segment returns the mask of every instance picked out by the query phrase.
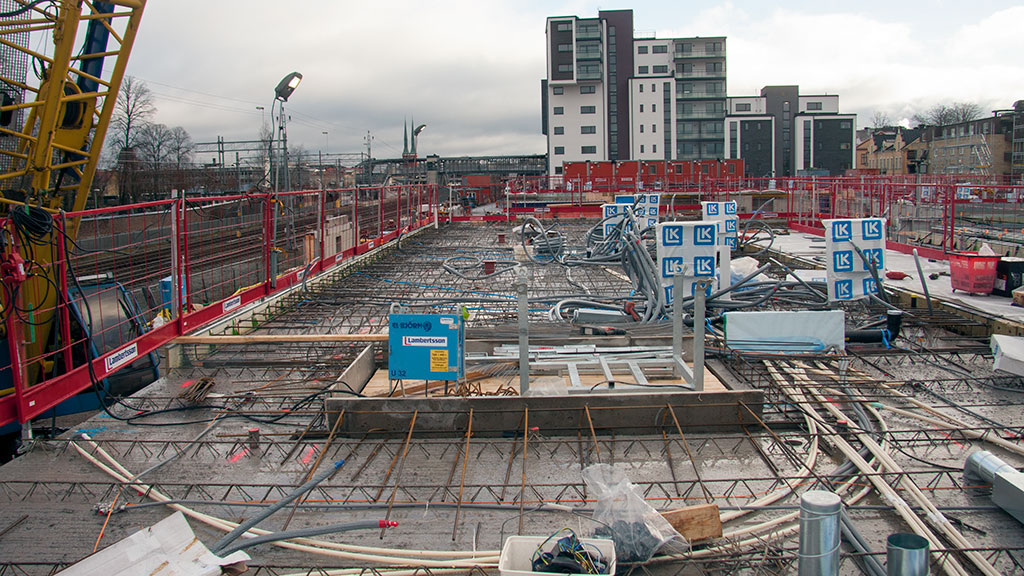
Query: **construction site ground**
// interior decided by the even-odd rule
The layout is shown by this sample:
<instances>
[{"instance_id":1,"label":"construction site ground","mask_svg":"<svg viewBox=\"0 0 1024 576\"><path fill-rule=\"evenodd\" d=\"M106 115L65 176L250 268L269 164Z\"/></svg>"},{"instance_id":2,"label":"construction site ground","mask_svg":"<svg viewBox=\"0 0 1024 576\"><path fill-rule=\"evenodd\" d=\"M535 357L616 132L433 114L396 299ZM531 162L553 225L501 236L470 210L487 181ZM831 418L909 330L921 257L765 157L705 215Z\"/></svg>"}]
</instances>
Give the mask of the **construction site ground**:
<instances>
[{"instance_id":1,"label":"construction site ground","mask_svg":"<svg viewBox=\"0 0 1024 576\"><path fill-rule=\"evenodd\" d=\"M327 569L426 566L424 574L443 570L447 561L419 550L477 552L458 572L497 574L496 555L508 535L549 535L566 526L587 535L600 526L589 519L596 495L582 480L582 470L600 462L621 468L655 510L711 503L719 505L724 537L666 547L670 554L643 564L620 563L620 570L665 574L785 574L797 571L799 495L810 488L835 490L878 560L884 563L887 535L911 529L894 508L904 506L938 536L931 558L932 573L1024 573L1024 526L990 501L988 485L966 481L962 471L967 455L984 448L1016 467L1024 466L1024 386L1020 377L994 372L984 322L941 309L915 309L905 317L901 337L890 344L849 345L844 355L744 353L727 350L714 334L709 335L707 394L668 388L633 391L634 403L650 409L648 416L619 420L585 406L562 409L562 396L532 398L529 407L517 402L518 368L513 364L484 365L490 383L470 392L483 396L513 389L506 401L515 424L503 434L472 435L464 424L430 431L417 426L417 411L403 416L404 429L339 430L346 414L324 412L336 400L383 394L393 387L378 375L366 390L338 379L368 346L379 364L385 356L384 342L290 342L175 346L158 382L51 439L36 438L26 453L0 469L0 574L51 574L171 514L159 498L226 521L239 522L342 459L345 463L309 493L259 525L270 532L366 519L398 521L397 527L319 536L319 540L367 547L392 561L373 561L353 550L321 544L302 550L271 545L250 548L249 574L324 574ZM454 312L467 296L468 338L516 344L516 302L510 274L470 281L451 275L440 264L452 255L471 254L497 260L515 258L510 223L459 223L423 231L309 282L204 334L381 334L393 303ZM632 289L617 265L566 267L526 260L530 297L587 294L587 298L622 297ZM625 335L582 336L577 328L549 321L545 306L531 306L531 342L656 348L670 345L671 323L629 326ZM933 299L953 301L995 318L1020 321L1022 314L1002 299L951 294L945 276L928 284ZM795 233L775 238L778 254L757 254L760 262L783 254L813 263L823 254L819 239ZM831 476L865 442L876 443L890 461L872 473ZM843 305L850 326L877 320L884 308L861 301ZM581 247L592 220L558 221L569 247ZM920 290L912 258L890 253L890 267L915 276L892 285ZM852 405L862 406L880 426L871 435L858 431ZM212 545L225 533L192 518L190 524L203 544ZM862 555L843 545L840 573L859 574ZM558 428L534 425L545 411L559 416ZM120 481L161 463L132 486ZM597 387L594 407L616 393ZM459 422L486 422L487 416L461 415ZM924 261L925 275L944 265Z\"/></svg>"}]
</instances>

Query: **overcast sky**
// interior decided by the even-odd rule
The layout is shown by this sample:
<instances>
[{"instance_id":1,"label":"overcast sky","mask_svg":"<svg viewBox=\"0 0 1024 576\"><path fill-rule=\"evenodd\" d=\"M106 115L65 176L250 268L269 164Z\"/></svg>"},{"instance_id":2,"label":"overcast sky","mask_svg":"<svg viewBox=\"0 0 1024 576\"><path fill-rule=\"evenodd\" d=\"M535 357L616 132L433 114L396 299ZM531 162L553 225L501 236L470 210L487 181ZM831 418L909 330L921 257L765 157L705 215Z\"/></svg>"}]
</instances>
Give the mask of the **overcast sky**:
<instances>
[{"instance_id":1,"label":"overcast sky","mask_svg":"<svg viewBox=\"0 0 1024 576\"><path fill-rule=\"evenodd\" d=\"M629 5L608 5L585 1L439 0L429 3L410 0L359 2L336 0L149 0L127 71L147 83L155 97L157 123L186 128L196 142L257 139L260 122L268 121L275 86L289 71L300 71L305 78L287 103L290 143L331 153L363 151L367 130L373 134L373 156L383 158L401 155L403 118L428 125L418 140L420 154L461 155L543 154L539 82L545 75L545 17L561 15L595 17L599 9L633 8L636 33L661 37L727 35L728 95L755 95L764 84L800 84L802 92L840 94L840 111L859 114L859 126L869 125L873 112L882 110L898 121L937 102L976 101L986 112L1024 98L1024 35L1018 33L1024 10L1019 2L986 0L859 1L722 2L704 9L676 1L636 1Z\"/></svg>"}]
</instances>

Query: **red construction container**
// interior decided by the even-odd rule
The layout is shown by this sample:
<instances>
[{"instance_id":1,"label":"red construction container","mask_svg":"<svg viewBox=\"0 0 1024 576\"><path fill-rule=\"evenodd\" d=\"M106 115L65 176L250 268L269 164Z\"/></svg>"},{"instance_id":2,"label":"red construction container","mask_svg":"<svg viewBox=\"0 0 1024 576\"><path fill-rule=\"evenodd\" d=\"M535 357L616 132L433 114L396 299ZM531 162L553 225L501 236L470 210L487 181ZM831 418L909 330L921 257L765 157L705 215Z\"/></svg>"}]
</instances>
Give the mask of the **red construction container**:
<instances>
[{"instance_id":1,"label":"red construction container","mask_svg":"<svg viewBox=\"0 0 1024 576\"><path fill-rule=\"evenodd\" d=\"M950 272L952 286L953 290L960 290L965 292L981 294L988 294L992 292L996 276L996 266L1001 256L986 256L980 255L976 252L955 252L949 254Z\"/></svg>"}]
</instances>

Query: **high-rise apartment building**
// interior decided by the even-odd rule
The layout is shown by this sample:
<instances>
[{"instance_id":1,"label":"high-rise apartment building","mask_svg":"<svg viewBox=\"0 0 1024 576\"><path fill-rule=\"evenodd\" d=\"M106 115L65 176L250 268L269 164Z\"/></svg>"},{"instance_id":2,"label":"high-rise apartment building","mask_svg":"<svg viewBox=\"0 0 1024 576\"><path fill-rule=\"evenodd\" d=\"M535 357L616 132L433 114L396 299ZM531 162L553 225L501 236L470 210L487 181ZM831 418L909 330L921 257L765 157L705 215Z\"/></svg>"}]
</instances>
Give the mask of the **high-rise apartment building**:
<instances>
[{"instance_id":1,"label":"high-rise apartment building","mask_svg":"<svg viewBox=\"0 0 1024 576\"><path fill-rule=\"evenodd\" d=\"M856 129L856 115L839 113L838 95L800 95L798 86L769 86L762 88L760 96L728 97L728 114L724 122L724 146L727 159L744 159L746 177L796 176L810 174L842 175L846 170L856 167L855 133Z\"/></svg>"},{"instance_id":2,"label":"high-rise apartment building","mask_svg":"<svg viewBox=\"0 0 1024 576\"><path fill-rule=\"evenodd\" d=\"M659 39L652 37L634 38L632 10L600 11L597 18L581 18L574 16L549 17L546 24L547 44L547 78L542 81L543 132L547 137L550 174L561 174L562 163L571 161L672 160L724 159L723 125L726 109L726 50L724 37Z\"/></svg>"}]
</instances>

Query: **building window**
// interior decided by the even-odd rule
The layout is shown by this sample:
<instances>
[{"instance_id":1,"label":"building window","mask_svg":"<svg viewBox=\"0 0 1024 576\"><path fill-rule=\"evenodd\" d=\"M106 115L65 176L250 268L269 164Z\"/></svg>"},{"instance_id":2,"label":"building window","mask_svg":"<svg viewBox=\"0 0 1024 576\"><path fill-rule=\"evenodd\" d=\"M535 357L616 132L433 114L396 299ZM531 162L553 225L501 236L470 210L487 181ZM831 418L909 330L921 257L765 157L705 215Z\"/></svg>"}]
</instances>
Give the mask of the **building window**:
<instances>
[{"instance_id":1,"label":"building window","mask_svg":"<svg viewBox=\"0 0 1024 576\"><path fill-rule=\"evenodd\" d=\"M564 133L564 127L562 126L555 126L554 129L554 135L563 135Z\"/></svg>"},{"instance_id":2,"label":"building window","mask_svg":"<svg viewBox=\"0 0 1024 576\"><path fill-rule=\"evenodd\" d=\"M555 167L555 174L557 175L561 175L563 172L563 168L562 166L559 166Z\"/></svg>"},{"instance_id":3,"label":"building window","mask_svg":"<svg viewBox=\"0 0 1024 576\"><path fill-rule=\"evenodd\" d=\"M784 101L783 104L783 111L787 111L786 112L790 111L790 101Z\"/></svg>"},{"instance_id":4,"label":"building window","mask_svg":"<svg viewBox=\"0 0 1024 576\"><path fill-rule=\"evenodd\" d=\"M710 73L717 72L722 72L722 62L707 62L706 65L706 72Z\"/></svg>"},{"instance_id":5,"label":"building window","mask_svg":"<svg viewBox=\"0 0 1024 576\"><path fill-rule=\"evenodd\" d=\"M553 112L554 115L560 115L564 114L564 108L562 107L554 107Z\"/></svg>"},{"instance_id":6,"label":"building window","mask_svg":"<svg viewBox=\"0 0 1024 576\"><path fill-rule=\"evenodd\" d=\"M844 121L840 122L840 129L851 129L852 125L850 121Z\"/></svg>"},{"instance_id":7,"label":"building window","mask_svg":"<svg viewBox=\"0 0 1024 576\"><path fill-rule=\"evenodd\" d=\"M718 52L722 50L722 42L707 42L705 45L705 51L711 53Z\"/></svg>"},{"instance_id":8,"label":"building window","mask_svg":"<svg viewBox=\"0 0 1024 576\"><path fill-rule=\"evenodd\" d=\"M572 48L571 44L565 43L560 43L557 47L557 51L560 52L571 52Z\"/></svg>"},{"instance_id":9,"label":"building window","mask_svg":"<svg viewBox=\"0 0 1024 576\"><path fill-rule=\"evenodd\" d=\"M564 94L564 87L558 86L552 87L552 91L553 95L560 95Z\"/></svg>"},{"instance_id":10,"label":"building window","mask_svg":"<svg viewBox=\"0 0 1024 576\"><path fill-rule=\"evenodd\" d=\"M652 49L652 53L657 54L666 54L667 52L667 45L654 45Z\"/></svg>"},{"instance_id":11,"label":"building window","mask_svg":"<svg viewBox=\"0 0 1024 576\"><path fill-rule=\"evenodd\" d=\"M734 109L738 112L747 112L751 111L751 103L737 103Z\"/></svg>"},{"instance_id":12,"label":"building window","mask_svg":"<svg viewBox=\"0 0 1024 576\"><path fill-rule=\"evenodd\" d=\"M572 65L570 64L559 64L558 67L558 72L565 73L573 72L572 71Z\"/></svg>"},{"instance_id":13,"label":"building window","mask_svg":"<svg viewBox=\"0 0 1024 576\"><path fill-rule=\"evenodd\" d=\"M642 143L640 146L640 152L642 155L645 151L645 147Z\"/></svg>"},{"instance_id":14,"label":"building window","mask_svg":"<svg viewBox=\"0 0 1024 576\"><path fill-rule=\"evenodd\" d=\"M657 110L657 106L656 104L652 104L651 106L651 110L652 112L656 112Z\"/></svg>"},{"instance_id":15,"label":"building window","mask_svg":"<svg viewBox=\"0 0 1024 576\"><path fill-rule=\"evenodd\" d=\"M651 93L656 92L656 85L657 84L653 83L651 85Z\"/></svg>"},{"instance_id":16,"label":"building window","mask_svg":"<svg viewBox=\"0 0 1024 576\"><path fill-rule=\"evenodd\" d=\"M638 69L638 74L648 74L649 72L649 67L647 66L639 66Z\"/></svg>"},{"instance_id":17,"label":"building window","mask_svg":"<svg viewBox=\"0 0 1024 576\"><path fill-rule=\"evenodd\" d=\"M819 111L823 109L822 107L822 103L820 102L808 102L807 105L807 110L812 111Z\"/></svg>"},{"instance_id":18,"label":"building window","mask_svg":"<svg viewBox=\"0 0 1024 576\"><path fill-rule=\"evenodd\" d=\"M683 53L691 53L693 48L693 43L682 43L680 44L676 44L676 51Z\"/></svg>"},{"instance_id":19,"label":"building window","mask_svg":"<svg viewBox=\"0 0 1024 576\"><path fill-rule=\"evenodd\" d=\"M668 69L667 65L657 65L653 66L653 73L658 74L667 74L668 70Z\"/></svg>"},{"instance_id":20,"label":"building window","mask_svg":"<svg viewBox=\"0 0 1024 576\"><path fill-rule=\"evenodd\" d=\"M657 145L655 144L653 145L652 146L652 153L657 153Z\"/></svg>"},{"instance_id":21,"label":"building window","mask_svg":"<svg viewBox=\"0 0 1024 576\"><path fill-rule=\"evenodd\" d=\"M644 111L644 104L640 104L639 107L639 112L643 113Z\"/></svg>"},{"instance_id":22,"label":"building window","mask_svg":"<svg viewBox=\"0 0 1024 576\"><path fill-rule=\"evenodd\" d=\"M554 149L554 154L557 155L563 155L564 153L564 147L562 146L555 146Z\"/></svg>"},{"instance_id":23,"label":"building window","mask_svg":"<svg viewBox=\"0 0 1024 576\"><path fill-rule=\"evenodd\" d=\"M596 112L596 107L594 106L581 106L580 110L581 114L595 114Z\"/></svg>"},{"instance_id":24,"label":"building window","mask_svg":"<svg viewBox=\"0 0 1024 576\"><path fill-rule=\"evenodd\" d=\"M642 124L641 123L639 127L640 129L640 133L643 134L645 129L645 126Z\"/></svg>"},{"instance_id":25,"label":"building window","mask_svg":"<svg viewBox=\"0 0 1024 576\"><path fill-rule=\"evenodd\" d=\"M648 52L648 46L644 45L640 45L642 46L638 46L638 54L647 54Z\"/></svg>"},{"instance_id":26,"label":"building window","mask_svg":"<svg viewBox=\"0 0 1024 576\"><path fill-rule=\"evenodd\" d=\"M588 125L590 126L581 126L581 134L596 134L596 126L592 125Z\"/></svg>"},{"instance_id":27,"label":"building window","mask_svg":"<svg viewBox=\"0 0 1024 576\"><path fill-rule=\"evenodd\" d=\"M557 23L557 31L562 32L566 32L571 31L571 22L562 21Z\"/></svg>"},{"instance_id":28,"label":"building window","mask_svg":"<svg viewBox=\"0 0 1024 576\"><path fill-rule=\"evenodd\" d=\"M597 150L597 146L582 146L581 149L581 153L584 154L596 154Z\"/></svg>"},{"instance_id":29,"label":"building window","mask_svg":"<svg viewBox=\"0 0 1024 576\"><path fill-rule=\"evenodd\" d=\"M652 124L652 133L656 133L657 132L656 127L657 129L657 125L656 124Z\"/></svg>"},{"instance_id":30,"label":"building window","mask_svg":"<svg viewBox=\"0 0 1024 576\"><path fill-rule=\"evenodd\" d=\"M846 142L844 142L840 144L840 149L843 150L849 150L850 148L850 143Z\"/></svg>"},{"instance_id":31,"label":"building window","mask_svg":"<svg viewBox=\"0 0 1024 576\"><path fill-rule=\"evenodd\" d=\"M581 85L580 88L580 94L592 94L596 93L596 87L593 85Z\"/></svg>"}]
</instances>

